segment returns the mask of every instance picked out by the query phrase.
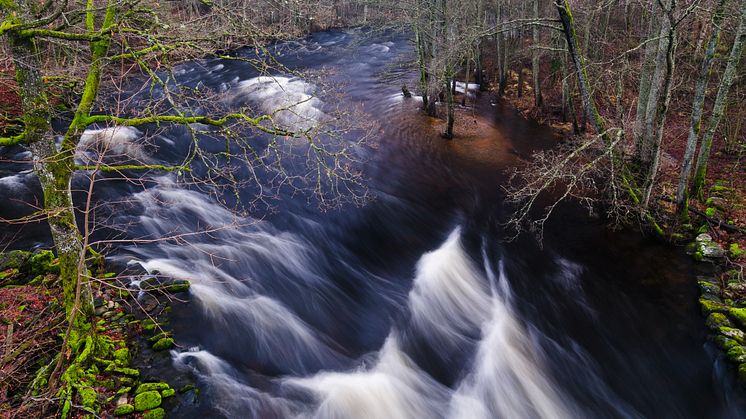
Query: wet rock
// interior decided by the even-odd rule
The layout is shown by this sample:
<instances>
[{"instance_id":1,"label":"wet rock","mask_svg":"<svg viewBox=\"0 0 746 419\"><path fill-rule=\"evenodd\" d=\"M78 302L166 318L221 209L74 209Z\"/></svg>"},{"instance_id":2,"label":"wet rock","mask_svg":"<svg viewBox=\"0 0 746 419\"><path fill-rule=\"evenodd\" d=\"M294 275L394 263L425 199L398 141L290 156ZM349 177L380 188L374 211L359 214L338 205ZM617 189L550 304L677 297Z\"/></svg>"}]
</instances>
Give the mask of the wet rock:
<instances>
[{"instance_id":1,"label":"wet rock","mask_svg":"<svg viewBox=\"0 0 746 419\"><path fill-rule=\"evenodd\" d=\"M172 293L176 293L188 291L190 287L190 282L186 280L175 280L165 286L165 291Z\"/></svg>"},{"instance_id":2,"label":"wet rock","mask_svg":"<svg viewBox=\"0 0 746 419\"><path fill-rule=\"evenodd\" d=\"M702 233L697 236L695 240L695 246L696 250L694 254L696 258L721 258L725 256L725 251L721 245L714 241L710 235L706 233Z\"/></svg>"},{"instance_id":3,"label":"wet rock","mask_svg":"<svg viewBox=\"0 0 746 419\"><path fill-rule=\"evenodd\" d=\"M147 410L154 409L160 406L162 401L162 397L158 391L146 391L135 396L134 403L135 410L142 412Z\"/></svg>"},{"instance_id":4,"label":"wet rock","mask_svg":"<svg viewBox=\"0 0 746 419\"><path fill-rule=\"evenodd\" d=\"M712 313L715 312L723 313L727 311L727 307L723 305L720 301L711 300L704 296L700 297L699 301L701 308L702 313L705 317Z\"/></svg>"},{"instance_id":5,"label":"wet rock","mask_svg":"<svg viewBox=\"0 0 746 419\"><path fill-rule=\"evenodd\" d=\"M721 327L732 327L732 324L724 314L715 312L709 315L706 320L706 324L711 330L716 331Z\"/></svg>"},{"instance_id":6,"label":"wet rock","mask_svg":"<svg viewBox=\"0 0 746 419\"><path fill-rule=\"evenodd\" d=\"M733 347L738 346L738 342L733 339L730 338L722 335L717 335L714 340L716 345L722 350L727 352L727 351Z\"/></svg>"},{"instance_id":7,"label":"wet rock","mask_svg":"<svg viewBox=\"0 0 746 419\"><path fill-rule=\"evenodd\" d=\"M734 340L740 344L743 344L746 337L746 334L742 331L738 329L726 327L721 327L719 330L720 334L726 337L730 338Z\"/></svg>"},{"instance_id":8,"label":"wet rock","mask_svg":"<svg viewBox=\"0 0 746 419\"><path fill-rule=\"evenodd\" d=\"M699 276L698 279L698 283L700 290L702 294L708 294L716 296L719 296L721 292L721 289L714 278L703 277Z\"/></svg>"},{"instance_id":9,"label":"wet rock","mask_svg":"<svg viewBox=\"0 0 746 419\"><path fill-rule=\"evenodd\" d=\"M152 312L160 304L157 298L149 294L143 294L138 300L139 303L142 309L147 312Z\"/></svg>"}]
</instances>

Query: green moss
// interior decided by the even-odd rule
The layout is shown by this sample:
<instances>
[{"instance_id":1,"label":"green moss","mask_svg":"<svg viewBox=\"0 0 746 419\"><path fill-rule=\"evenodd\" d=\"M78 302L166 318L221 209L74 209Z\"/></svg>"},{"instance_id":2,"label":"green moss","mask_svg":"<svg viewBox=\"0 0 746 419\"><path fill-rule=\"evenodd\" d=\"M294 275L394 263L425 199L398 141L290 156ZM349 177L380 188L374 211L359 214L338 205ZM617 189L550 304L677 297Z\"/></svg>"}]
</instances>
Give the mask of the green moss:
<instances>
[{"instance_id":1,"label":"green moss","mask_svg":"<svg viewBox=\"0 0 746 419\"><path fill-rule=\"evenodd\" d=\"M60 274L60 269L59 263L55 258L53 252L49 250L43 250L33 254L29 260L30 273L34 276L49 273Z\"/></svg>"},{"instance_id":2,"label":"green moss","mask_svg":"<svg viewBox=\"0 0 746 419\"><path fill-rule=\"evenodd\" d=\"M18 250L0 253L0 270L3 271L10 269L22 270L26 265L32 254L30 252Z\"/></svg>"},{"instance_id":3,"label":"green moss","mask_svg":"<svg viewBox=\"0 0 746 419\"><path fill-rule=\"evenodd\" d=\"M190 383L185 385L181 388L179 389L179 393L185 393L191 390L197 389L195 385Z\"/></svg>"},{"instance_id":4,"label":"green moss","mask_svg":"<svg viewBox=\"0 0 746 419\"><path fill-rule=\"evenodd\" d=\"M740 346L735 346L729 349L726 354L727 358L732 362L738 364L746 362L746 351L743 347L739 345Z\"/></svg>"},{"instance_id":5,"label":"green moss","mask_svg":"<svg viewBox=\"0 0 746 419\"><path fill-rule=\"evenodd\" d=\"M725 336L734 340L740 344L744 344L744 340L745 336L744 332L739 329L732 328L726 327L721 327L718 332L724 336Z\"/></svg>"},{"instance_id":6,"label":"green moss","mask_svg":"<svg viewBox=\"0 0 746 419\"><path fill-rule=\"evenodd\" d=\"M104 370L109 373L114 373L132 377L139 377L140 373L137 369L129 368L121 367L123 368L116 367L114 363L112 363Z\"/></svg>"},{"instance_id":7,"label":"green moss","mask_svg":"<svg viewBox=\"0 0 746 419\"><path fill-rule=\"evenodd\" d=\"M138 411L144 411L156 408L160 405L162 401L162 397L158 391L148 391L139 394L135 396L134 403L135 409Z\"/></svg>"},{"instance_id":8,"label":"green moss","mask_svg":"<svg viewBox=\"0 0 746 419\"><path fill-rule=\"evenodd\" d=\"M166 389L165 388L162 392L161 390L161 394L163 398L168 398L174 396L176 392L174 389L170 388Z\"/></svg>"},{"instance_id":9,"label":"green moss","mask_svg":"<svg viewBox=\"0 0 746 419\"><path fill-rule=\"evenodd\" d=\"M730 255L734 258L738 258L744 255L746 255L746 250L740 248L738 243L731 243L729 247L729 251Z\"/></svg>"},{"instance_id":10,"label":"green moss","mask_svg":"<svg viewBox=\"0 0 746 419\"><path fill-rule=\"evenodd\" d=\"M727 352L727 351L735 346L738 346L738 342L728 337L721 335L717 335L714 339L715 344L722 350Z\"/></svg>"},{"instance_id":11,"label":"green moss","mask_svg":"<svg viewBox=\"0 0 746 419\"><path fill-rule=\"evenodd\" d=\"M177 280L167 285L165 288L166 291L172 293L176 293L188 291L190 287L190 282L185 280Z\"/></svg>"},{"instance_id":12,"label":"green moss","mask_svg":"<svg viewBox=\"0 0 746 419\"><path fill-rule=\"evenodd\" d=\"M721 291L720 287L714 283L704 280L698 280L698 284L701 292L704 294L711 294L716 296L720 296Z\"/></svg>"},{"instance_id":13,"label":"green moss","mask_svg":"<svg viewBox=\"0 0 746 419\"><path fill-rule=\"evenodd\" d=\"M159 382L153 383L144 383L139 386L134 394L139 394L150 391L160 391L170 389L170 387L167 383Z\"/></svg>"},{"instance_id":14,"label":"green moss","mask_svg":"<svg viewBox=\"0 0 746 419\"><path fill-rule=\"evenodd\" d=\"M734 308L732 307L727 310L729 315L736 323L736 324L742 328L746 328L746 308Z\"/></svg>"},{"instance_id":15,"label":"green moss","mask_svg":"<svg viewBox=\"0 0 746 419\"><path fill-rule=\"evenodd\" d=\"M154 345L153 343L153 348L155 351L159 351L169 349L173 347L175 343L173 339L173 338L168 337L158 340Z\"/></svg>"},{"instance_id":16,"label":"green moss","mask_svg":"<svg viewBox=\"0 0 746 419\"><path fill-rule=\"evenodd\" d=\"M711 313L706 320L706 325L711 329L715 331L719 330L720 327L731 327L732 325L728 319L724 314L720 313Z\"/></svg>"},{"instance_id":17,"label":"green moss","mask_svg":"<svg viewBox=\"0 0 746 419\"><path fill-rule=\"evenodd\" d=\"M123 367L129 364L130 360L130 354L128 348L122 348L117 350L113 352L114 361L117 366Z\"/></svg>"},{"instance_id":18,"label":"green moss","mask_svg":"<svg viewBox=\"0 0 746 419\"><path fill-rule=\"evenodd\" d=\"M117 406L113 413L114 416L123 416L134 412L135 411L135 407L131 404L123 404L118 406Z\"/></svg>"},{"instance_id":19,"label":"green moss","mask_svg":"<svg viewBox=\"0 0 746 419\"><path fill-rule=\"evenodd\" d=\"M98 396L96 392L93 388L89 387L82 387L78 389L78 393L81 399L81 404L85 407L91 410L96 410L97 396Z\"/></svg>"},{"instance_id":20,"label":"green moss","mask_svg":"<svg viewBox=\"0 0 746 419\"><path fill-rule=\"evenodd\" d=\"M144 413L142 417L144 419L163 419L166 417L165 410L162 408L157 408L155 409L154 409Z\"/></svg>"},{"instance_id":21,"label":"green moss","mask_svg":"<svg viewBox=\"0 0 746 419\"><path fill-rule=\"evenodd\" d=\"M130 392L132 388L133 387L125 386L127 387L123 387L118 390L117 389L116 395L119 396Z\"/></svg>"},{"instance_id":22,"label":"green moss","mask_svg":"<svg viewBox=\"0 0 746 419\"><path fill-rule=\"evenodd\" d=\"M722 304L715 301L709 300L704 297L700 297L699 301L703 315L707 316L711 313L716 312L722 313L727 311L727 308Z\"/></svg>"},{"instance_id":23,"label":"green moss","mask_svg":"<svg viewBox=\"0 0 746 419\"><path fill-rule=\"evenodd\" d=\"M15 268L10 268L0 272L0 281L4 281L7 279L11 279L15 277L15 276L19 274L19 270Z\"/></svg>"}]
</instances>

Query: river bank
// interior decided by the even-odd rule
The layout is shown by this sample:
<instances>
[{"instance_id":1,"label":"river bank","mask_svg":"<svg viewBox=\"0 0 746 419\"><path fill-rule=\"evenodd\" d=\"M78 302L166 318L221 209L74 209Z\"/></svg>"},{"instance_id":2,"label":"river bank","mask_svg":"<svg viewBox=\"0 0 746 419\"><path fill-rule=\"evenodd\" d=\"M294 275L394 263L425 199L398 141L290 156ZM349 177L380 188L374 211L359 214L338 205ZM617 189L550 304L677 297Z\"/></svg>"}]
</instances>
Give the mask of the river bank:
<instances>
[{"instance_id":1,"label":"river bank","mask_svg":"<svg viewBox=\"0 0 746 419\"><path fill-rule=\"evenodd\" d=\"M0 415L9 418L38 417L84 417L88 414L106 417L137 417L145 419L163 419L176 405L196 402L198 391L188 378L173 371L169 351L174 345L168 322L171 301L186 297L189 285L186 281L154 277L141 270L126 268L119 272L106 272L99 263L97 277L92 279L95 312L93 318L96 330L91 336L98 341L96 353L82 354L61 371L58 364L60 350L71 337L66 334L64 307L59 299L62 293L58 279L57 259L50 250L23 251L15 250L0 253L0 332L3 337L0 367L3 391L0 395ZM59 379L61 373L75 392L48 383ZM75 394L67 401L64 394ZM78 366L89 365L85 370Z\"/></svg>"}]
</instances>

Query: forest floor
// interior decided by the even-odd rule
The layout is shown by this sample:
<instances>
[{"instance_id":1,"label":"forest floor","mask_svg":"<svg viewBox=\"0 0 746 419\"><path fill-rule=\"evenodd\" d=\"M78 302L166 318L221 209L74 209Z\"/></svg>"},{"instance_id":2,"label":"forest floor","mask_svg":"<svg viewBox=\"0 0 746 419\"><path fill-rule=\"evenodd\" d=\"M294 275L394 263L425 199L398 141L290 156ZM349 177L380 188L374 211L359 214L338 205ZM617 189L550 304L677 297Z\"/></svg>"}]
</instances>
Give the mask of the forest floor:
<instances>
[{"instance_id":1,"label":"forest floor","mask_svg":"<svg viewBox=\"0 0 746 419\"><path fill-rule=\"evenodd\" d=\"M746 249L746 177L746 150L728 146L720 135L715 136L709 161L703 201L692 199L690 203L693 231L683 231L676 221L674 203L680 168L689 128L691 103L689 97L675 97L671 104L663 140L663 150L661 166L658 177L659 215L673 243L685 244L693 239L692 233L706 231L727 251L734 248L735 252L728 252L727 260L746 274L746 255L738 251ZM568 138L573 135L573 123L563 120L561 109L551 106L535 107L531 82L531 72L525 69L522 95L518 95L518 73L511 72L503 100L514 106L523 116L552 127L560 136ZM561 91L544 90L545 103L561 103ZM740 229L740 233L724 228L713 220L725 222ZM734 142L744 147L746 137ZM607 102L606 113L615 104ZM627 133L628 141L632 142L632 133ZM606 107L599 105L602 115ZM675 233L684 234L683 240ZM746 129L740 136L746 136ZM710 215L706 219L702 214Z\"/></svg>"}]
</instances>

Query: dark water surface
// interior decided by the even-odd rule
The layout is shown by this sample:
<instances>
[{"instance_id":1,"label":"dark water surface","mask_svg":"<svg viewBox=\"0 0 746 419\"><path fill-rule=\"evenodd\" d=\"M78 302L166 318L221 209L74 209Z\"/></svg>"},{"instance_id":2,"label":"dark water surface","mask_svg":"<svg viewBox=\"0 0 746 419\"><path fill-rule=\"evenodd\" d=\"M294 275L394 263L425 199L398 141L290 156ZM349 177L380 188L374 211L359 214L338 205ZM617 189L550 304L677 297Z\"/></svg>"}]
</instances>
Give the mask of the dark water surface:
<instances>
[{"instance_id":1,"label":"dark water surface","mask_svg":"<svg viewBox=\"0 0 746 419\"><path fill-rule=\"evenodd\" d=\"M292 69L314 72L338 95L325 94L278 118L294 127L324 118L330 107L356 109L376 125L376 146L357 149L374 199L367 206L320 211L304 196L282 193L275 203L277 211L237 218L204 191L179 185L174 174L156 176L147 188L115 182L99 191L99 199L126 199L135 203L127 213L115 215L131 237L152 237L234 223L240 225L189 238L186 245L164 242L116 248L118 259L138 259L147 270L192 280L190 302L176 305L173 315L178 350L172 352L175 367L194 373L202 391L200 406L182 408L176 414L186 417L451 418L529 418L626 417L743 418L743 401L733 389L732 375L705 343L706 331L698 311L695 267L680 251L624 232L611 232L570 205L560 208L548 227L542 249L529 237L507 243L503 240L500 185L505 181L505 171L532 149L552 143L552 134L483 96L473 117L485 123L480 137L446 142L419 112L417 98L402 99L401 83L412 83L415 73L405 65L414 55L408 39L392 34L367 35L354 30L318 33L303 41L276 45L279 60ZM266 80L243 62L213 60L183 64L177 70L179 84L210 87L235 100L276 106L284 95L297 100L317 86L291 77ZM142 152L162 162L177 161L189 137L175 128L156 137L157 148L122 152ZM33 177L6 165L9 176L0 179L4 194L33 197ZM119 132L123 142L136 143L140 132Z\"/></svg>"}]
</instances>

